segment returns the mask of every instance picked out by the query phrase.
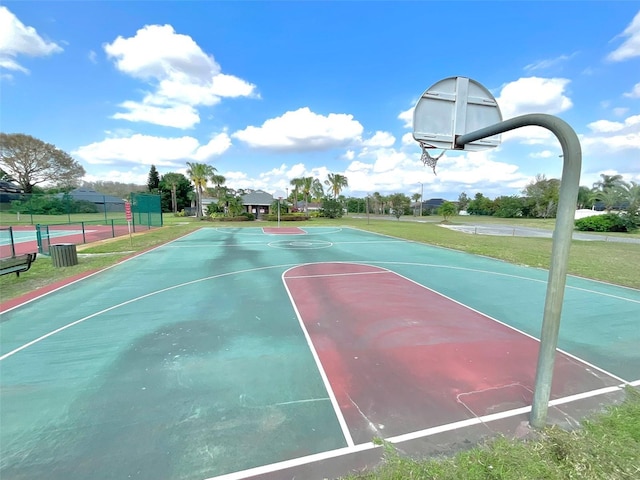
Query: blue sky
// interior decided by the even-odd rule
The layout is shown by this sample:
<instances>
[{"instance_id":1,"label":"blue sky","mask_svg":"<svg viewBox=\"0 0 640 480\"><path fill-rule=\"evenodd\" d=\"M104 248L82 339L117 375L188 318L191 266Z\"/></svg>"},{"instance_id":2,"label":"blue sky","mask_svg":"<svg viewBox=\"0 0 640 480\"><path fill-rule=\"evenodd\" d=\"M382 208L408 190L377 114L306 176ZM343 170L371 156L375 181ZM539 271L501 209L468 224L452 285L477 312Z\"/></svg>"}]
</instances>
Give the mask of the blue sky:
<instances>
[{"instance_id":1,"label":"blue sky","mask_svg":"<svg viewBox=\"0 0 640 480\"><path fill-rule=\"evenodd\" d=\"M623 175L626 180L640 182L640 4L636 2L520 2L384 2L116 1L56 2L5 1L0 8L0 129L6 133L27 133L67 151L87 169L86 180L109 180L145 184L151 163L162 174L171 171L186 172L186 161L209 163L226 177L228 187L283 191L295 177L314 176L323 181L330 172L347 175L349 186L344 195L363 196L369 193L419 193L423 183L424 198L439 197L455 200L462 191L491 197L517 194L538 174L559 178L562 169L561 150L555 137L540 127L527 127L503 135L500 147L479 152L446 152L438 164L436 176L420 162L420 149L412 137L412 110L422 93L434 83L451 76L468 76L485 86L497 100L504 119L527 113L549 113L566 120L579 134L583 151L582 185L590 186L602 173Z\"/></svg>"}]
</instances>

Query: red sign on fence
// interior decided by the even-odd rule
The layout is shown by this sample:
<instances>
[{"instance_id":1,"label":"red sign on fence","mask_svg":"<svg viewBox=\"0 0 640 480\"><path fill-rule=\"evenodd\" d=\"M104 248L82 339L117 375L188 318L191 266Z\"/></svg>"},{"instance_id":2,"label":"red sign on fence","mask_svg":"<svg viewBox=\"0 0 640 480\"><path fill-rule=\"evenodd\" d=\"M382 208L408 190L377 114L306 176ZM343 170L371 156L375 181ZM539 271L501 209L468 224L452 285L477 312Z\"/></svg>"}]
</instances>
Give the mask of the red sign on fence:
<instances>
[{"instance_id":1,"label":"red sign on fence","mask_svg":"<svg viewBox=\"0 0 640 480\"><path fill-rule=\"evenodd\" d=\"M131 205L129 202L125 202L125 213L126 219L128 222L132 221L132 216Z\"/></svg>"}]
</instances>

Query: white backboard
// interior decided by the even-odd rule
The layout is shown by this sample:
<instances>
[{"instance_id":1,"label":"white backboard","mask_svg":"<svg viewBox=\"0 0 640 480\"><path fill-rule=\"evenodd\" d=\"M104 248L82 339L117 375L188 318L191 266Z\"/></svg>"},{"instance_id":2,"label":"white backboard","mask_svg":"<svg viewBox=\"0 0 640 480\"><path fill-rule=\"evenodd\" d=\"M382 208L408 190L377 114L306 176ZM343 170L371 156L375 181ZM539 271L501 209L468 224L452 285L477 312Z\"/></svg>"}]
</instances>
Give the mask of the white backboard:
<instances>
[{"instance_id":1,"label":"white backboard","mask_svg":"<svg viewBox=\"0 0 640 480\"><path fill-rule=\"evenodd\" d=\"M498 146L501 141L501 136L497 135L466 144L463 148L455 148L455 136L463 135L502 121L502 116L498 105L492 94L483 86L479 83L466 77L449 77L436 83L424 92L414 108L413 123L413 136L416 141L422 141L438 149L460 149L468 151L478 151Z\"/></svg>"}]
</instances>

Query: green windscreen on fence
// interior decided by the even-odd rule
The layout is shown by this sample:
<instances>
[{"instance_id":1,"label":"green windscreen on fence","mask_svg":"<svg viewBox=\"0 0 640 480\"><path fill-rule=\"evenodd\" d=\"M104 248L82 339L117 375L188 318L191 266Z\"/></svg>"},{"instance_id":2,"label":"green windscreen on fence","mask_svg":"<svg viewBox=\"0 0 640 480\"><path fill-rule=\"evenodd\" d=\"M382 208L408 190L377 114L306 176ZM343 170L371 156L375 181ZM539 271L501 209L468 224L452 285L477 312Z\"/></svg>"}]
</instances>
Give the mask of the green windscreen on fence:
<instances>
[{"instance_id":1,"label":"green windscreen on fence","mask_svg":"<svg viewBox=\"0 0 640 480\"><path fill-rule=\"evenodd\" d=\"M159 227L163 226L163 222L161 206L161 197L158 195L135 193L131 193L131 206L134 225L143 225L149 227Z\"/></svg>"}]
</instances>

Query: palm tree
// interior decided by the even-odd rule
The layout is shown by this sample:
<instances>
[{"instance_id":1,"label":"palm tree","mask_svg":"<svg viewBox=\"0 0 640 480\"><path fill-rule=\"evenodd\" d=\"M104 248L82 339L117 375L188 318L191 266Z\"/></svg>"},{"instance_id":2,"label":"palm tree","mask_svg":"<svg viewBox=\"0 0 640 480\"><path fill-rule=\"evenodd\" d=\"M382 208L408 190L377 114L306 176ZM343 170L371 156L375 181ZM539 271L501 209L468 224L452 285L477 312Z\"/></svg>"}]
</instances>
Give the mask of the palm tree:
<instances>
[{"instance_id":1,"label":"palm tree","mask_svg":"<svg viewBox=\"0 0 640 480\"><path fill-rule=\"evenodd\" d=\"M293 186L293 191L292 193L294 200L293 202L295 207L297 208L297 204L299 199L298 196L299 192L302 188L302 187L304 180L303 178L295 178L290 181L290 185Z\"/></svg>"},{"instance_id":2,"label":"palm tree","mask_svg":"<svg viewBox=\"0 0 640 480\"><path fill-rule=\"evenodd\" d=\"M318 202L321 201L324 196L324 189L320 180L314 178L312 184L311 190L311 194L312 200L314 200Z\"/></svg>"},{"instance_id":3,"label":"palm tree","mask_svg":"<svg viewBox=\"0 0 640 480\"><path fill-rule=\"evenodd\" d=\"M412 194L411 198L414 203L417 203L420 199L421 201L422 195L419 193L415 193L413 194ZM416 214L416 209L414 205L414 217Z\"/></svg>"},{"instance_id":4,"label":"palm tree","mask_svg":"<svg viewBox=\"0 0 640 480\"><path fill-rule=\"evenodd\" d=\"M339 174L328 173L328 179L324 181L325 185L329 186L331 191L333 195L334 201L338 197L341 191L346 187L348 187L348 180L346 176Z\"/></svg>"},{"instance_id":5,"label":"palm tree","mask_svg":"<svg viewBox=\"0 0 640 480\"><path fill-rule=\"evenodd\" d=\"M593 192L591 198L593 201L602 202L607 213L610 213L612 209L620 205L622 199L622 195L621 191L617 188L609 188L606 190Z\"/></svg>"},{"instance_id":6,"label":"palm tree","mask_svg":"<svg viewBox=\"0 0 640 480\"><path fill-rule=\"evenodd\" d=\"M640 215L640 184L633 181L629 183L623 182L619 189L621 194L622 200L629 205L626 208L628 213L633 216Z\"/></svg>"},{"instance_id":7,"label":"palm tree","mask_svg":"<svg viewBox=\"0 0 640 480\"><path fill-rule=\"evenodd\" d=\"M177 213L177 186L183 178L184 178L182 174L170 172L162 176L161 183L171 188L171 198L172 210L174 214Z\"/></svg>"},{"instance_id":8,"label":"palm tree","mask_svg":"<svg viewBox=\"0 0 640 480\"><path fill-rule=\"evenodd\" d=\"M374 213L379 214L380 212L380 205L382 202L382 197L380 193L378 192L374 192L372 198L373 196L374 206Z\"/></svg>"},{"instance_id":9,"label":"palm tree","mask_svg":"<svg viewBox=\"0 0 640 480\"><path fill-rule=\"evenodd\" d=\"M238 216L242 214L244 210L244 205L240 196L227 196L227 200L229 215L233 217Z\"/></svg>"},{"instance_id":10,"label":"palm tree","mask_svg":"<svg viewBox=\"0 0 640 480\"><path fill-rule=\"evenodd\" d=\"M197 194L196 201L196 217L201 218L203 213L202 208L202 200L203 192L208 180L217 170L212 166L207 164L186 162L188 167L187 174L190 179L195 185Z\"/></svg>"},{"instance_id":11,"label":"palm tree","mask_svg":"<svg viewBox=\"0 0 640 480\"><path fill-rule=\"evenodd\" d=\"M311 193L314 182L314 177L304 177L300 179L301 181L301 190L304 198L305 204L305 213L308 213L308 205L309 197Z\"/></svg>"},{"instance_id":12,"label":"palm tree","mask_svg":"<svg viewBox=\"0 0 640 480\"><path fill-rule=\"evenodd\" d=\"M622 181L623 177L619 174L615 175L600 174L601 179L593 184L593 191L605 191L612 188L620 186L624 182Z\"/></svg>"},{"instance_id":13,"label":"palm tree","mask_svg":"<svg viewBox=\"0 0 640 480\"><path fill-rule=\"evenodd\" d=\"M226 178L222 175L215 174L211 175L209 180L214 184L214 188L216 193L216 197L219 198L221 190L222 185L226 182ZM213 170L215 171L215 167Z\"/></svg>"}]
</instances>

